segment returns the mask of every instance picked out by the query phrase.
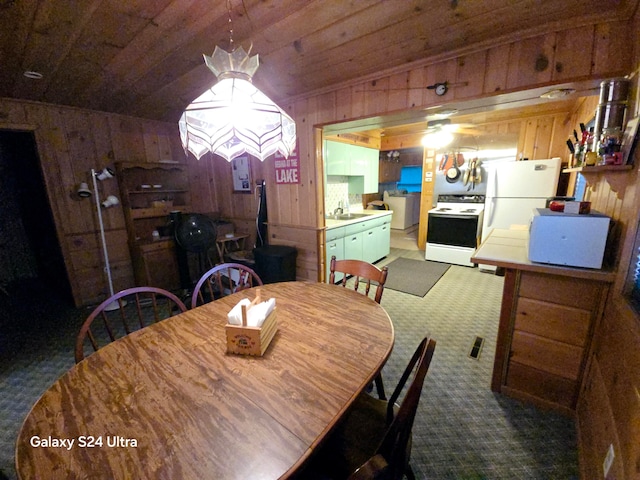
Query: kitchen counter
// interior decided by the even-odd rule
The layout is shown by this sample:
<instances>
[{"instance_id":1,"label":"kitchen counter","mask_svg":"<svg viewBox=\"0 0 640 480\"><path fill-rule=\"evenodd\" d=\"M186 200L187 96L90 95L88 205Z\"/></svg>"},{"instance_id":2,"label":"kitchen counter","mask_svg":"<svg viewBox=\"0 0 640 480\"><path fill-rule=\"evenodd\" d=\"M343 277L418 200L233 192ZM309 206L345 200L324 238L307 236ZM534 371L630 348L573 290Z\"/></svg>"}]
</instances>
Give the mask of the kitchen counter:
<instances>
[{"instance_id":1,"label":"kitchen counter","mask_svg":"<svg viewBox=\"0 0 640 480\"><path fill-rule=\"evenodd\" d=\"M386 210L366 210L355 214L353 218L342 219L326 218L324 261L325 278L329 278L330 272L330 260L333 255L339 260L346 259L360 260L370 263L374 263L390 254L390 227L392 211Z\"/></svg>"},{"instance_id":2,"label":"kitchen counter","mask_svg":"<svg viewBox=\"0 0 640 480\"><path fill-rule=\"evenodd\" d=\"M595 325L600 321L609 289L615 278L615 271L566 267L530 262L527 257L529 236L528 230L507 230L495 229L470 260L474 263L493 265L505 268L505 276L491 388L495 391L534 405L573 415L582 386L583 376Z\"/></svg>"},{"instance_id":3,"label":"kitchen counter","mask_svg":"<svg viewBox=\"0 0 640 480\"><path fill-rule=\"evenodd\" d=\"M529 232L525 229L494 229L482 244L471 259L472 263L491 265L495 266L556 275L570 276L576 278L590 279L608 282L613 282L615 278L615 272L604 269L577 268L532 262L528 260L528 250Z\"/></svg>"},{"instance_id":4,"label":"kitchen counter","mask_svg":"<svg viewBox=\"0 0 640 480\"><path fill-rule=\"evenodd\" d=\"M394 212L390 210L364 210L360 212L354 212L352 213L358 216L348 219L337 219L332 216L325 217L325 221L326 229L328 230L333 228L340 227L360 222L364 220L369 220L375 218L380 218L386 216L391 216Z\"/></svg>"}]
</instances>

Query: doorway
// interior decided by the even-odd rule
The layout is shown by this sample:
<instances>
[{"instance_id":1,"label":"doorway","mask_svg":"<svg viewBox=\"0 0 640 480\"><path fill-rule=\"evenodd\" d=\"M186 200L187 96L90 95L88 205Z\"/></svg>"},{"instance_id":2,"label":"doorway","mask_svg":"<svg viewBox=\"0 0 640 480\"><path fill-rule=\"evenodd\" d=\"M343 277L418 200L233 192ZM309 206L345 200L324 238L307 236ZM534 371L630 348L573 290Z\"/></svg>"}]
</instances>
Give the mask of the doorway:
<instances>
[{"instance_id":1,"label":"doorway","mask_svg":"<svg viewBox=\"0 0 640 480\"><path fill-rule=\"evenodd\" d=\"M39 292L43 291L56 296L66 303L73 303L71 291L50 205L47 194L34 135L31 131L0 130L0 226L0 297L21 298L25 296L25 292L36 288Z\"/></svg>"}]
</instances>

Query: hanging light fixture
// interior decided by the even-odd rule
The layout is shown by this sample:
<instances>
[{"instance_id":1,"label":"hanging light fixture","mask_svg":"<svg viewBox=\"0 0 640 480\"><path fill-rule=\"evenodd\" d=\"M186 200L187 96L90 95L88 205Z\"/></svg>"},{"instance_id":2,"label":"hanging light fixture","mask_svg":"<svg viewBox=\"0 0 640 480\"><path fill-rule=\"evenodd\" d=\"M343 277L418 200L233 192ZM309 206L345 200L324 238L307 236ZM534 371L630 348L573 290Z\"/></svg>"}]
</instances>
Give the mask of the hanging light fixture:
<instances>
[{"instance_id":1,"label":"hanging light fixture","mask_svg":"<svg viewBox=\"0 0 640 480\"><path fill-rule=\"evenodd\" d=\"M205 64L218 77L218 82L193 101L186 109L180 118L179 125L182 144L186 151L190 151L199 159L209 151L223 157L228 161L246 153L262 160L278 152L287 158L294 149L296 141L296 129L294 120L257 88L252 83L252 77L258 67L258 54L252 57L241 47L234 50L231 23L231 8L228 0L231 54L217 46L211 57L204 55Z\"/></svg>"}]
</instances>

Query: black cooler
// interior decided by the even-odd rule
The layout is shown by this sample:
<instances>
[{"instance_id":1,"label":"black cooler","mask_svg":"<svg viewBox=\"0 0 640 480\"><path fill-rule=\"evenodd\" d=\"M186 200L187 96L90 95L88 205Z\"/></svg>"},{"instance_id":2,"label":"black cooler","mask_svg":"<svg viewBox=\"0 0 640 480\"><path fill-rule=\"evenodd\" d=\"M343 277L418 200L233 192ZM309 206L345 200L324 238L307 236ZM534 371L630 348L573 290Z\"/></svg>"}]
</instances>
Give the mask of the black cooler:
<instances>
[{"instance_id":1,"label":"black cooler","mask_svg":"<svg viewBox=\"0 0 640 480\"><path fill-rule=\"evenodd\" d=\"M267 245L254 248L253 252L255 264L254 269L264 283L265 284L296 280L296 266L297 250L295 247L280 245Z\"/></svg>"}]
</instances>

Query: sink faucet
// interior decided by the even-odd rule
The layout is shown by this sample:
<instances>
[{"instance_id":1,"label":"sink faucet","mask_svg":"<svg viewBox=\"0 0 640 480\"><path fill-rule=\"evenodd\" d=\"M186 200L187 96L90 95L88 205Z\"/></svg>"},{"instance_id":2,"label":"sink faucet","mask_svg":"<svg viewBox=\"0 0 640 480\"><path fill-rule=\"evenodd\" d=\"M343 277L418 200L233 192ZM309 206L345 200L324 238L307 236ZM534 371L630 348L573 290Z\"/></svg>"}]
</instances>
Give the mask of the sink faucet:
<instances>
[{"instance_id":1,"label":"sink faucet","mask_svg":"<svg viewBox=\"0 0 640 480\"><path fill-rule=\"evenodd\" d=\"M334 215L336 215L343 214L344 210L343 209L343 202L341 201L339 201L338 206L334 211Z\"/></svg>"}]
</instances>

